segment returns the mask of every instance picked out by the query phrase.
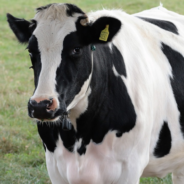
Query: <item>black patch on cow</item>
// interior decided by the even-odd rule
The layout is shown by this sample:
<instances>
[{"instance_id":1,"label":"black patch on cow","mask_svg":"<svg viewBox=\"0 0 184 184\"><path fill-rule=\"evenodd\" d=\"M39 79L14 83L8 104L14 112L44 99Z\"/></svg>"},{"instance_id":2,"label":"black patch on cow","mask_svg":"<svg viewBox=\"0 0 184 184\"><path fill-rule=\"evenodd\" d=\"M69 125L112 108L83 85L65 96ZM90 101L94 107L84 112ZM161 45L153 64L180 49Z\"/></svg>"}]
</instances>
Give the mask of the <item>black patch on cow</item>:
<instances>
[{"instance_id":1,"label":"black patch on cow","mask_svg":"<svg viewBox=\"0 0 184 184\"><path fill-rule=\"evenodd\" d=\"M39 12L43 10L47 9L54 4L55 4L57 3L54 3L50 4L36 8L36 11Z\"/></svg>"},{"instance_id":2,"label":"black patch on cow","mask_svg":"<svg viewBox=\"0 0 184 184\"><path fill-rule=\"evenodd\" d=\"M166 123L165 121L160 132L158 142L157 140L157 145L155 149L154 150L154 155L158 158L163 157L168 154L169 154L171 147L172 140L171 135L170 129L169 129L167 121Z\"/></svg>"},{"instance_id":3,"label":"black patch on cow","mask_svg":"<svg viewBox=\"0 0 184 184\"><path fill-rule=\"evenodd\" d=\"M30 53L35 54L40 53L38 45L38 41L35 35L32 35L30 39L29 38L29 42L27 48Z\"/></svg>"},{"instance_id":4,"label":"black patch on cow","mask_svg":"<svg viewBox=\"0 0 184 184\"><path fill-rule=\"evenodd\" d=\"M39 134L43 142L43 144L45 144L47 149L51 152L55 152L54 151L56 147L57 142L60 136L62 140L66 140L63 143L63 144L67 150L68 149L69 151L73 151L73 146L75 142L76 138L75 137L75 132L72 126L72 130L68 131L64 131L62 128L62 124L57 125L51 122L49 124L43 123L38 123L37 125ZM44 147L45 149L45 146Z\"/></svg>"},{"instance_id":5,"label":"black patch on cow","mask_svg":"<svg viewBox=\"0 0 184 184\"><path fill-rule=\"evenodd\" d=\"M91 139L96 143L100 143L108 132L115 130L117 137L121 137L123 133L128 132L135 126L136 118L136 114L132 103L123 80L119 77L115 76L112 67L116 63L123 62L123 58L116 46L112 45L113 52L111 52L109 46L105 45L96 45L96 50L94 53L94 68L92 80L90 85L92 90L89 100L88 110L77 119L77 135L78 139L82 138L83 142L82 148L89 143ZM123 75L126 75L125 65L122 64L118 66L123 68L121 71Z\"/></svg>"},{"instance_id":6,"label":"black patch on cow","mask_svg":"<svg viewBox=\"0 0 184 184\"><path fill-rule=\"evenodd\" d=\"M32 35L30 39L29 40L28 46L27 48L30 54L31 54L30 58L32 63L32 67L34 72L34 78L35 90L38 84L38 81L41 70L41 58L39 49L38 45L38 41L36 37L34 36L36 35Z\"/></svg>"},{"instance_id":7,"label":"black patch on cow","mask_svg":"<svg viewBox=\"0 0 184 184\"><path fill-rule=\"evenodd\" d=\"M88 78L91 72L91 53L90 46L83 47L81 44L76 32L73 32L66 36L63 42L63 49L61 54L62 60L62 61L56 72L56 80L58 85L56 87L57 92L61 95L60 96L59 100L62 104L64 100L66 104L65 106L68 106L73 99L74 99L75 95L79 93L84 83ZM79 47L81 51L77 54L73 54L74 49Z\"/></svg>"},{"instance_id":8,"label":"black patch on cow","mask_svg":"<svg viewBox=\"0 0 184 184\"><path fill-rule=\"evenodd\" d=\"M19 42L23 43L27 43L32 34L36 27L36 25L37 25L35 20L29 21L25 21L27 20L17 18L8 13L7 14L7 20L9 24L10 27L19 41Z\"/></svg>"},{"instance_id":9,"label":"black patch on cow","mask_svg":"<svg viewBox=\"0 0 184 184\"><path fill-rule=\"evenodd\" d=\"M56 142L58 139L58 133L57 129L56 129L52 126L50 126L46 124L40 124L42 123L38 124L40 123L37 124L38 130L38 132L43 142L46 146L49 151L54 152L54 151L56 147Z\"/></svg>"},{"instance_id":10,"label":"black patch on cow","mask_svg":"<svg viewBox=\"0 0 184 184\"><path fill-rule=\"evenodd\" d=\"M66 3L65 5L67 6L67 12L66 10L67 14L67 15L72 17L74 13L77 13L84 14L84 13L81 9L76 6L75 5Z\"/></svg>"},{"instance_id":11,"label":"black patch on cow","mask_svg":"<svg viewBox=\"0 0 184 184\"><path fill-rule=\"evenodd\" d=\"M139 18L150 23L155 25L163 29L171 32L178 35L178 30L176 26L171 22L170 21L162 20L155 19L142 17L137 17Z\"/></svg>"},{"instance_id":12,"label":"black patch on cow","mask_svg":"<svg viewBox=\"0 0 184 184\"><path fill-rule=\"evenodd\" d=\"M172 70L173 78L170 78L171 83L174 95L177 103L178 109L180 112L180 122L181 130L183 134L183 138L184 136L184 58L179 52L174 50L169 46L163 43L162 44L162 50L165 55L167 58L172 68Z\"/></svg>"}]
</instances>

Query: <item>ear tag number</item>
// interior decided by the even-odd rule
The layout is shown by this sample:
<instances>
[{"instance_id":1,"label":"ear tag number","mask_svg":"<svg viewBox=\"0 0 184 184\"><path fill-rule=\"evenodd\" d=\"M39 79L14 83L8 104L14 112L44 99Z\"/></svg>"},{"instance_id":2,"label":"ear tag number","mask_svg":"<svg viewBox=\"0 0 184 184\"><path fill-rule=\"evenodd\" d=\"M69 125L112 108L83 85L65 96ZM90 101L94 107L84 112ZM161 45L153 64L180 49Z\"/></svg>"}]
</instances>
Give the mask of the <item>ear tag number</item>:
<instances>
[{"instance_id":1,"label":"ear tag number","mask_svg":"<svg viewBox=\"0 0 184 184\"><path fill-rule=\"evenodd\" d=\"M101 33L99 39L99 40L106 41L107 41L109 34L109 25L106 25L105 29L101 31Z\"/></svg>"}]
</instances>

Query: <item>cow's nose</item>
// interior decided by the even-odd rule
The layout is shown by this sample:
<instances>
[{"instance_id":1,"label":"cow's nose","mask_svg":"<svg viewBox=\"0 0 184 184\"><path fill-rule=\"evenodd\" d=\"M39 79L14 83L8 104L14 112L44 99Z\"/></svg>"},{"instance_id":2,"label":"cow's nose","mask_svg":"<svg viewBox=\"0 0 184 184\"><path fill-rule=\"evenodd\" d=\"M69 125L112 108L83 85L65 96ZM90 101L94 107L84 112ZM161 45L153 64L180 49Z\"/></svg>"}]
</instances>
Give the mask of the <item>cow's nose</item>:
<instances>
[{"instance_id":1,"label":"cow's nose","mask_svg":"<svg viewBox=\"0 0 184 184\"><path fill-rule=\"evenodd\" d=\"M43 120L48 119L52 119L56 118L54 116L57 109L58 108L57 101L55 98L44 99L38 98L33 98L35 99L30 99L28 104L28 108L30 117L39 119Z\"/></svg>"}]
</instances>

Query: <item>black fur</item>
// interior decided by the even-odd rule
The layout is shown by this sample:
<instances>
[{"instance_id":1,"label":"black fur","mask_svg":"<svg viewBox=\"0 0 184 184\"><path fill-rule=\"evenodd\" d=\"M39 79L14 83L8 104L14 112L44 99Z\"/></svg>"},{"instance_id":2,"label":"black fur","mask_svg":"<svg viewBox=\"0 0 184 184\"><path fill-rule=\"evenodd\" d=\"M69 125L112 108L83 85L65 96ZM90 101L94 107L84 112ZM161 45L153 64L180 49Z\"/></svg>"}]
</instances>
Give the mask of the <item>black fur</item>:
<instances>
[{"instance_id":1,"label":"black fur","mask_svg":"<svg viewBox=\"0 0 184 184\"><path fill-rule=\"evenodd\" d=\"M76 140L75 135L75 133L73 127L72 128L70 131L64 131L62 128L62 124L58 125L57 125L50 123L49 125L44 123L38 123L37 125L39 134L43 142L45 149L45 145L50 152L54 152L54 151L56 147L56 143L58 140L58 135L60 135L62 140L66 140L68 141L64 141L63 144L69 151L73 151L73 146Z\"/></svg>"},{"instance_id":2,"label":"black fur","mask_svg":"<svg viewBox=\"0 0 184 184\"><path fill-rule=\"evenodd\" d=\"M43 142L44 147L44 149L46 144L47 149L52 152L54 152L54 151L56 147L56 142L58 139L58 130L53 126L45 124L38 123L37 125L38 129L38 132Z\"/></svg>"},{"instance_id":3,"label":"black fur","mask_svg":"<svg viewBox=\"0 0 184 184\"><path fill-rule=\"evenodd\" d=\"M37 87L38 83L39 76L41 69L42 66L41 65L40 50L39 52L37 37L36 39L35 35L32 35L29 40L27 48L29 52L29 54L30 52L32 56L30 58L32 63L32 67L34 72L34 80L35 88Z\"/></svg>"},{"instance_id":4,"label":"black fur","mask_svg":"<svg viewBox=\"0 0 184 184\"><path fill-rule=\"evenodd\" d=\"M170 129L169 129L167 121L166 123L165 121L160 132L158 142L157 140L157 145L155 149L154 150L154 155L158 158L163 157L168 154L169 154L171 147L172 141Z\"/></svg>"},{"instance_id":5,"label":"black fur","mask_svg":"<svg viewBox=\"0 0 184 184\"><path fill-rule=\"evenodd\" d=\"M34 19L32 22L26 21L27 20L17 18L8 13L7 14L7 20L9 24L10 27L16 36L18 38L19 42L23 43L27 43L32 34L32 33L36 27L36 22Z\"/></svg>"},{"instance_id":6,"label":"black fur","mask_svg":"<svg viewBox=\"0 0 184 184\"><path fill-rule=\"evenodd\" d=\"M177 104L178 108L180 112L180 122L181 130L183 134L183 138L184 136L184 71L184 57L177 51L176 51L167 45L163 43L162 44L162 50L165 55L167 58L172 68L173 78L170 78L173 91Z\"/></svg>"},{"instance_id":7,"label":"black fur","mask_svg":"<svg viewBox=\"0 0 184 184\"><path fill-rule=\"evenodd\" d=\"M178 31L177 27L171 22L170 21L162 20L155 19L151 18L139 17L137 17L143 20L153 24L163 29L171 32L178 35L179 34Z\"/></svg>"},{"instance_id":8,"label":"black fur","mask_svg":"<svg viewBox=\"0 0 184 184\"><path fill-rule=\"evenodd\" d=\"M74 13L77 13L84 14L84 13L81 9L76 6L75 5L66 3L65 5L67 6L67 12L66 10L67 14L67 15L72 17Z\"/></svg>"}]
</instances>

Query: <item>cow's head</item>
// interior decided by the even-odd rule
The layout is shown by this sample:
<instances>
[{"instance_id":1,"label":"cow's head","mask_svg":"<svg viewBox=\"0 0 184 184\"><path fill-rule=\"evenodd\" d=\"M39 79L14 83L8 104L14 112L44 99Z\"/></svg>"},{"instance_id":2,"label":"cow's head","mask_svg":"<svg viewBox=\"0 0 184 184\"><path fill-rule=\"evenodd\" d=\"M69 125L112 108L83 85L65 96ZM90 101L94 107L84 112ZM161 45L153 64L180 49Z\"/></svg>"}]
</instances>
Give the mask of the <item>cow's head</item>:
<instances>
[{"instance_id":1,"label":"cow's head","mask_svg":"<svg viewBox=\"0 0 184 184\"><path fill-rule=\"evenodd\" d=\"M32 64L31 68L33 68L35 89L33 94L28 103L28 110L30 118L35 118L39 121L56 121L68 113L70 109L74 108L85 95L89 87L92 74L92 55L91 44L100 43L106 43L112 40L113 36L117 33L121 26L120 20L112 17L104 16L97 18L93 21L89 21L87 16L82 10L75 6L70 4L53 4L38 8L35 17L30 21L16 18L9 14L7 16L10 27L18 39L22 43L28 43L28 49ZM99 40L100 33L107 25L109 25L109 36L106 42Z\"/></svg>"}]
</instances>

